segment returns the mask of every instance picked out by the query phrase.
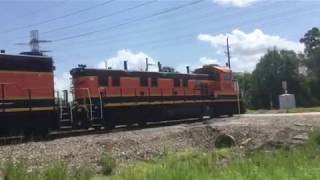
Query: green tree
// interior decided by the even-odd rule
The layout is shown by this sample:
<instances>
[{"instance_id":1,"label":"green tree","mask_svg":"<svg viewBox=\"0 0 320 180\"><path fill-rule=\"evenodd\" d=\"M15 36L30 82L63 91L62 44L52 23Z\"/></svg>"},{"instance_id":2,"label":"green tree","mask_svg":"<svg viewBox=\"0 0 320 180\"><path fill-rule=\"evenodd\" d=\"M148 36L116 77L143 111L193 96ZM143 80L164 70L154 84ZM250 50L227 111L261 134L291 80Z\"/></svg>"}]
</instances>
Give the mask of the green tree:
<instances>
[{"instance_id":1,"label":"green tree","mask_svg":"<svg viewBox=\"0 0 320 180\"><path fill-rule=\"evenodd\" d=\"M320 48L320 32L318 28L312 28L312 29L308 31L300 41L301 42L305 44L305 58L304 63L305 65L308 69L308 75L307 80L309 88L310 87L313 97L317 100L319 105L320 99Z\"/></svg>"},{"instance_id":2,"label":"green tree","mask_svg":"<svg viewBox=\"0 0 320 180\"><path fill-rule=\"evenodd\" d=\"M312 56L315 50L316 52L320 47L320 32L318 28L314 27L305 34L303 38L300 39L300 42L305 44L305 52L307 56Z\"/></svg>"},{"instance_id":3,"label":"green tree","mask_svg":"<svg viewBox=\"0 0 320 180\"><path fill-rule=\"evenodd\" d=\"M308 89L304 85L304 80L303 76L299 74L300 60L297 55L294 51L280 50L275 49L273 50L269 50L260 60L252 74L252 79L250 92L252 97L251 96L251 100L250 105L255 108L277 108L279 105L278 96L284 92L282 88L282 81L287 81L288 85L288 92L296 95L297 105L304 106L308 105L309 101L307 100L309 97Z\"/></svg>"},{"instance_id":4,"label":"green tree","mask_svg":"<svg viewBox=\"0 0 320 180\"><path fill-rule=\"evenodd\" d=\"M238 81L242 97L244 101L247 106L248 107L252 107L251 103L252 99L251 91L252 87L252 77L251 73L247 73L247 72L245 73L235 73L234 76L237 81Z\"/></svg>"}]
</instances>

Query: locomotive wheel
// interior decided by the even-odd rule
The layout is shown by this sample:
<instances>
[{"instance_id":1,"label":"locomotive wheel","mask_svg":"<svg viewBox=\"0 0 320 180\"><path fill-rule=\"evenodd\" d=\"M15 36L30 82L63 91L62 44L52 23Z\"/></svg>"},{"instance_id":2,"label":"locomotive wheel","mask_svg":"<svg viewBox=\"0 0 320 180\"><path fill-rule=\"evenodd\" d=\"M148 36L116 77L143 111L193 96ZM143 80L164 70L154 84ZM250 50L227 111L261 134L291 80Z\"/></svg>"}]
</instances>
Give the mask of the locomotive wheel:
<instances>
[{"instance_id":1,"label":"locomotive wheel","mask_svg":"<svg viewBox=\"0 0 320 180\"><path fill-rule=\"evenodd\" d=\"M78 129L88 129L89 127L89 122L85 119L79 119L73 122L73 128Z\"/></svg>"},{"instance_id":2,"label":"locomotive wheel","mask_svg":"<svg viewBox=\"0 0 320 180\"><path fill-rule=\"evenodd\" d=\"M104 125L103 125L106 130L111 130L115 128L115 124L112 122L105 122Z\"/></svg>"},{"instance_id":3,"label":"locomotive wheel","mask_svg":"<svg viewBox=\"0 0 320 180\"><path fill-rule=\"evenodd\" d=\"M142 121L137 124L141 127L146 127L147 125L148 124L144 121Z\"/></svg>"},{"instance_id":4,"label":"locomotive wheel","mask_svg":"<svg viewBox=\"0 0 320 180\"><path fill-rule=\"evenodd\" d=\"M78 107L75 112L74 111L75 116L72 126L74 127L72 128L79 129L88 129L90 126L90 124L87 111L86 108L82 107Z\"/></svg>"},{"instance_id":5,"label":"locomotive wheel","mask_svg":"<svg viewBox=\"0 0 320 180\"><path fill-rule=\"evenodd\" d=\"M202 120L200 121L204 120L204 116L206 116L210 115L210 117L212 113L212 109L207 105L203 107L202 112L199 117L199 120Z\"/></svg>"}]
</instances>

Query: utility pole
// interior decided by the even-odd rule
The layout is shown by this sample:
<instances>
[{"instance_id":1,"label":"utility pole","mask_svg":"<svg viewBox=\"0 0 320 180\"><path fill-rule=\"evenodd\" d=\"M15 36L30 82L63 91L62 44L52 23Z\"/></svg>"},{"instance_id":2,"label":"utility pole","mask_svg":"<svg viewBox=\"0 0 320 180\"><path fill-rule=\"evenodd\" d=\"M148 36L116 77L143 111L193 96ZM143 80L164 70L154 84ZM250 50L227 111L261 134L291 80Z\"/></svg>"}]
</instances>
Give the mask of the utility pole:
<instances>
[{"instance_id":1,"label":"utility pole","mask_svg":"<svg viewBox=\"0 0 320 180\"><path fill-rule=\"evenodd\" d=\"M227 37L227 54L228 62L228 66L231 70L230 58L231 60L230 52L229 39L229 37Z\"/></svg>"},{"instance_id":2,"label":"utility pole","mask_svg":"<svg viewBox=\"0 0 320 180\"><path fill-rule=\"evenodd\" d=\"M153 66L155 64L149 63L149 59L147 57L145 62L146 66L145 71L148 72L149 70L149 66Z\"/></svg>"},{"instance_id":3,"label":"utility pole","mask_svg":"<svg viewBox=\"0 0 320 180\"><path fill-rule=\"evenodd\" d=\"M146 67L145 71L148 72L149 66L148 58L146 58Z\"/></svg>"}]
</instances>

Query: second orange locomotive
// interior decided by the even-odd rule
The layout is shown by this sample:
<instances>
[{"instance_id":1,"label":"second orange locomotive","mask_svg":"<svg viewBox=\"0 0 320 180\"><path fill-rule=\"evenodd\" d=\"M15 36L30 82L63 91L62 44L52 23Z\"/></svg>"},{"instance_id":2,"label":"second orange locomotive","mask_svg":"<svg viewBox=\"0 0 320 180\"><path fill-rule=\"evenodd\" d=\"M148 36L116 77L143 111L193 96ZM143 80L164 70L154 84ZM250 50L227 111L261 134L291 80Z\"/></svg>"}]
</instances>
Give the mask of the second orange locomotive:
<instances>
[{"instance_id":1,"label":"second orange locomotive","mask_svg":"<svg viewBox=\"0 0 320 180\"><path fill-rule=\"evenodd\" d=\"M235 89L231 70L226 67L222 67L214 65L208 65L195 70L192 74L184 74L172 72L162 72L160 68L158 72L147 72L122 70L92 69L88 69L83 66L71 70L73 82L74 98L76 106L73 111L74 116L73 125L78 128L87 128L94 125L101 125L107 128L112 128L116 125L137 123L142 124L149 122L188 118L200 118L204 116L208 116L231 115L239 112L243 114L245 110L241 101L239 103Z\"/></svg>"}]
</instances>

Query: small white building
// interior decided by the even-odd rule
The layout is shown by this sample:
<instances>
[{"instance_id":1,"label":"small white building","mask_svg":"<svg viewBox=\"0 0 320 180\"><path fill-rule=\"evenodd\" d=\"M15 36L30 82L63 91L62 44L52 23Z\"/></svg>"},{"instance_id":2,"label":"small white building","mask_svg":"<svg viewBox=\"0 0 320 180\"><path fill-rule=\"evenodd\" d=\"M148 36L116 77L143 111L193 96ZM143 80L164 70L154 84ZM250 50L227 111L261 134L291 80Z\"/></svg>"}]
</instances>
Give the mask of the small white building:
<instances>
[{"instance_id":1,"label":"small white building","mask_svg":"<svg viewBox=\"0 0 320 180\"><path fill-rule=\"evenodd\" d=\"M279 97L279 101L280 109L287 109L296 108L296 106L295 95L293 94L281 94Z\"/></svg>"}]
</instances>

